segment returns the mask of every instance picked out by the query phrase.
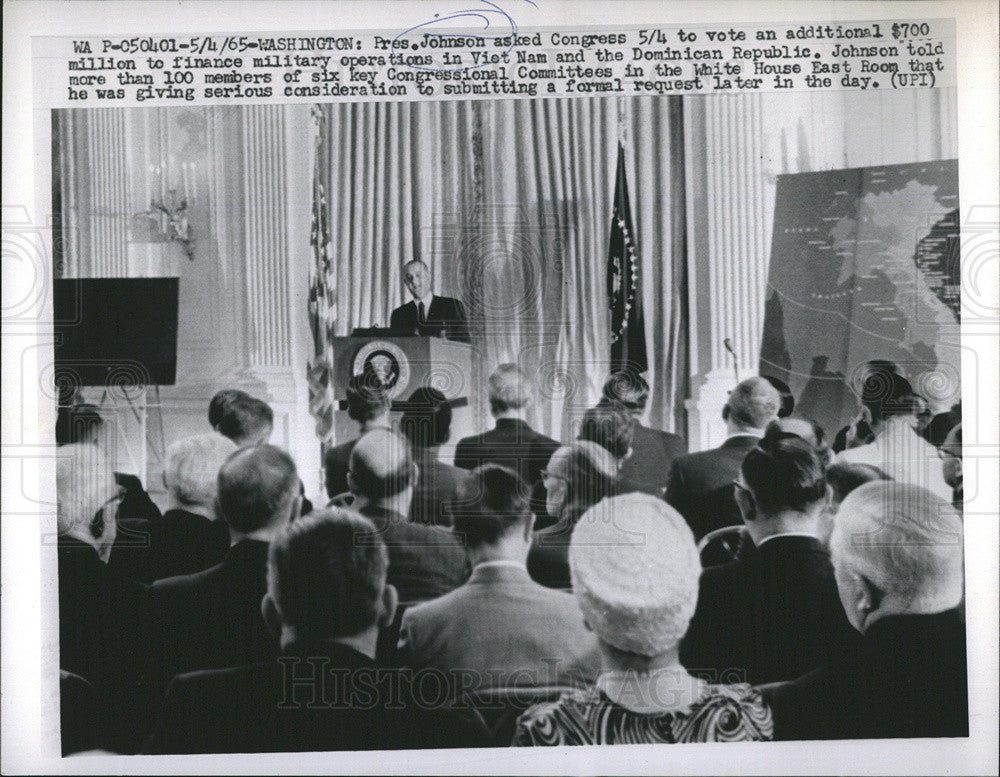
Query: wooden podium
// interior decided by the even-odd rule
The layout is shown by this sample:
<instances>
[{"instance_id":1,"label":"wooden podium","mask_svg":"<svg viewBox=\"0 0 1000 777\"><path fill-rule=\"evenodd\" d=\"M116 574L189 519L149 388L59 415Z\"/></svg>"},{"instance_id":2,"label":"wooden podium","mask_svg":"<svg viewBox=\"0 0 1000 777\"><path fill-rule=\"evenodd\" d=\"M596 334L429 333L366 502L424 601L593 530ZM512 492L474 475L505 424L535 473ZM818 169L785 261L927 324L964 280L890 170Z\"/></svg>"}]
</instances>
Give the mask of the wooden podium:
<instances>
[{"instance_id":1,"label":"wooden podium","mask_svg":"<svg viewBox=\"0 0 1000 777\"><path fill-rule=\"evenodd\" d=\"M474 382L478 376L477 353L470 344L433 337L404 336L377 333L332 338L334 394L337 400L346 400L346 388L351 377L368 367L384 379L393 400L393 415L396 420L409 396L418 388L427 386L438 389L454 404L449 447L459 440L480 430L486 408L483 390ZM334 414L334 432L337 443L356 437L358 430L357 424L349 418L346 409L337 408ZM450 456L445 454L444 459L450 461Z\"/></svg>"}]
</instances>

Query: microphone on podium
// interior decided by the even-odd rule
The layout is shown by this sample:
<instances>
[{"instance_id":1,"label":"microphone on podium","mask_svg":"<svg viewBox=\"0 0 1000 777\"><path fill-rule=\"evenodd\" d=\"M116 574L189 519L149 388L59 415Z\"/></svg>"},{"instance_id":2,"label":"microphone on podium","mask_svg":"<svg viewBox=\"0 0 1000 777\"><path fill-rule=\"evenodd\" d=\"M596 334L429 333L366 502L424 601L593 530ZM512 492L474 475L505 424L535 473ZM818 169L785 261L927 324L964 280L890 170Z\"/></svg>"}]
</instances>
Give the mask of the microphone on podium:
<instances>
[{"instance_id":1,"label":"microphone on podium","mask_svg":"<svg viewBox=\"0 0 1000 777\"><path fill-rule=\"evenodd\" d=\"M732 345L730 338L726 337L723 342L725 349L733 358L733 366L736 383L738 384L740 380L739 376L738 357Z\"/></svg>"}]
</instances>

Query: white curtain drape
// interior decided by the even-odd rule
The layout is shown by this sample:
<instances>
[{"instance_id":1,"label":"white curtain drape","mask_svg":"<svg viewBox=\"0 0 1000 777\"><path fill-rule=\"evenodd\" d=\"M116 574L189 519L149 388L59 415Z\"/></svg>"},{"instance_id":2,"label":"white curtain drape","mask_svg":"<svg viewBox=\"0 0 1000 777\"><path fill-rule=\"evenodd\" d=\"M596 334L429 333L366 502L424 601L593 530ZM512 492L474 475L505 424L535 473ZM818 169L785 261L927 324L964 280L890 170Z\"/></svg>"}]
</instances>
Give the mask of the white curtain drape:
<instances>
[{"instance_id":1,"label":"white curtain drape","mask_svg":"<svg viewBox=\"0 0 1000 777\"><path fill-rule=\"evenodd\" d=\"M683 202L680 103L676 98L555 99L424 103L350 103L321 106L320 139L331 165L325 175L333 258L337 265L337 334L346 335L355 327L386 325L392 309L406 300L400 274L404 263L419 257L431 267L436 293L461 298L469 311L475 343L482 353L482 374L473 376L477 386L499 362L516 361L536 383L540 398L531 423L558 439L573 436L573 420L596 401L609 367L609 328L606 289L606 269L617 143L624 136L642 270L652 397L650 422L668 430L676 427L686 389L686 317L684 313Z\"/></svg>"}]
</instances>

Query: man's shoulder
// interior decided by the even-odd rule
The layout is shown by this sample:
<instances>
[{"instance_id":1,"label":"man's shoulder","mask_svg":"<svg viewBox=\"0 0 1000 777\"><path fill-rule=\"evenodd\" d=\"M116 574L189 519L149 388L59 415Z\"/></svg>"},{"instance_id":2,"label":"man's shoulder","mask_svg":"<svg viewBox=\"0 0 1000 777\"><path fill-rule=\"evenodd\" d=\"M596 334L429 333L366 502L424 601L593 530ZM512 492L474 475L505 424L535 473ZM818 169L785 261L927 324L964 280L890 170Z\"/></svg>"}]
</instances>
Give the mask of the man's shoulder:
<instances>
[{"instance_id":1,"label":"man's shoulder","mask_svg":"<svg viewBox=\"0 0 1000 777\"><path fill-rule=\"evenodd\" d=\"M337 462L348 459L359 438L354 438L329 449L326 454L326 459L328 462L332 461Z\"/></svg>"},{"instance_id":2,"label":"man's shoulder","mask_svg":"<svg viewBox=\"0 0 1000 777\"><path fill-rule=\"evenodd\" d=\"M197 594L220 584L224 574L224 565L221 563L196 573L171 577L155 581L148 588L151 599L165 602Z\"/></svg>"}]
</instances>

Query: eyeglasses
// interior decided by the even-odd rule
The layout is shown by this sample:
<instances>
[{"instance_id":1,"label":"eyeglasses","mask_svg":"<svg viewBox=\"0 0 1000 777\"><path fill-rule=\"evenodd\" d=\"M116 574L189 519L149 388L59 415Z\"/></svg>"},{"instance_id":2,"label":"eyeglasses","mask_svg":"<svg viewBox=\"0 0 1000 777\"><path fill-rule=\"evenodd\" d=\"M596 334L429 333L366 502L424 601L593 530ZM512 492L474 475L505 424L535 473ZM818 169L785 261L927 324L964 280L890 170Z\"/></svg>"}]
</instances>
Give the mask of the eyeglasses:
<instances>
[{"instance_id":1,"label":"eyeglasses","mask_svg":"<svg viewBox=\"0 0 1000 777\"><path fill-rule=\"evenodd\" d=\"M556 479L560 480L567 481L567 478L561 475L556 474L544 469L540 473L542 479Z\"/></svg>"}]
</instances>

